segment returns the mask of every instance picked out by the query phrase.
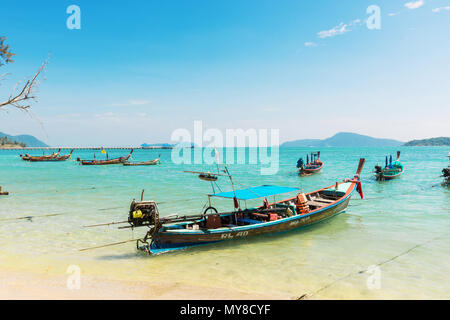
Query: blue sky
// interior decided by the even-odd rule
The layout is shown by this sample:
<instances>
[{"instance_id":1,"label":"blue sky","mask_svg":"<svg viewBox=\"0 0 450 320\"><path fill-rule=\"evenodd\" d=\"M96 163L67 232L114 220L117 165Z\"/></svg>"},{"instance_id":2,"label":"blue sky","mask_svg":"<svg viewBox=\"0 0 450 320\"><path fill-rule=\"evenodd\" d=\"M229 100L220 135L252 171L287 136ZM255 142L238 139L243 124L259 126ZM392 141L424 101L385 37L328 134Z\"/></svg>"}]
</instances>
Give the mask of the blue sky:
<instances>
[{"instance_id":1,"label":"blue sky","mask_svg":"<svg viewBox=\"0 0 450 320\"><path fill-rule=\"evenodd\" d=\"M325 138L339 131L351 131L374 136L404 140L449 135L450 101L450 0L372 1L267 1L263 0L229 1L150 1L35 1L2 3L0 14L0 35L6 36L13 52L17 54L14 63L0 68L1 73L11 73L0 87L0 98L6 97L17 80L30 76L50 54L49 63L38 93L39 101L33 105L34 114L40 123L28 115L11 109L0 113L0 131L12 134L32 134L52 145L128 145L169 141L170 135L177 127L192 130L194 120L202 120L205 128L279 128L281 141L305 138ZM73 3L81 8L81 30L69 30L66 26L66 8ZM381 30L370 30L366 27L367 7L374 4L381 8Z\"/></svg>"}]
</instances>

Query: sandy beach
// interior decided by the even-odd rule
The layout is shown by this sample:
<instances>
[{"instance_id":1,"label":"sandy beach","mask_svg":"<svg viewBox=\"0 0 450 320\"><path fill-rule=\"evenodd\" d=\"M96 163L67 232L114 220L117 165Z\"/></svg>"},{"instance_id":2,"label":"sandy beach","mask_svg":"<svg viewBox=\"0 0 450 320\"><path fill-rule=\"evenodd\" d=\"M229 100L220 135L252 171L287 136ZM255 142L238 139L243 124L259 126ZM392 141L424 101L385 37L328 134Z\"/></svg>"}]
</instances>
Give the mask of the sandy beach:
<instances>
[{"instance_id":1,"label":"sandy beach","mask_svg":"<svg viewBox=\"0 0 450 320\"><path fill-rule=\"evenodd\" d=\"M257 299L267 300L272 299L286 299L287 297L260 294L220 288L182 285L176 282L169 283L157 282L112 280L91 276L81 276L80 285L80 289L68 289L67 280L69 276L57 275L52 275L41 273L18 272L2 269L0 272L0 300L16 300L20 299L33 300L65 300L69 299L78 300L110 300L114 299L127 300L154 299L158 300L165 299L173 299L177 300L186 299L194 299L203 300L207 299L220 300L240 299L244 300Z\"/></svg>"}]
</instances>

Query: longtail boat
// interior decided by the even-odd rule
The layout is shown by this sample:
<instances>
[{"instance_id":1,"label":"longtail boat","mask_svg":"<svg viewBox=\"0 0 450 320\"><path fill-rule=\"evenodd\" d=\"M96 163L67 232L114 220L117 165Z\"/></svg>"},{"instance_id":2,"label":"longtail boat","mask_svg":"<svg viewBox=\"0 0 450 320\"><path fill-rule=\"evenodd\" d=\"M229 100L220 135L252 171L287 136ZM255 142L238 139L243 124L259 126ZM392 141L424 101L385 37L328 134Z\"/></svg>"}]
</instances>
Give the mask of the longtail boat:
<instances>
[{"instance_id":1,"label":"longtail boat","mask_svg":"<svg viewBox=\"0 0 450 320\"><path fill-rule=\"evenodd\" d=\"M33 162L51 162L64 161L68 160L71 156L74 150L72 149L70 153L66 155L58 155L51 157L30 157L28 161Z\"/></svg>"},{"instance_id":2,"label":"longtail boat","mask_svg":"<svg viewBox=\"0 0 450 320\"><path fill-rule=\"evenodd\" d=\"M27 161L33 161L31 160L38 161L45 161L45 159L52 159L57 157L60 155L61 149L59 149L57 153L54 153L54 151L51 155L33 156L32 156L28 154L22 155L23 154L18 155L20 156L22 160Z\"/></svg>"},{"instance_id":3,"label":"longtail boat","mask_svg":"<svg viewBox=\"0 0 450 320\"><path fill-rule=\"evenodd\" d=\"M83 160L77 157L77 161L81 164L79 165L104 165L119 164L124 163L130 158L132 153L133 153L133 149L131 149L130 153L126 156L124 156L112 159L99 160L95 159L95 154L93 160Z\"/></svg>"},{"instance_id":4,"label":"longtail boat","mask_svg":"<svg viewBox=\"0 0 450 320\"><path fill-rule=\"evenodd\" d=\"M377 181L391 180L398 177L402 175L404 171L405 170L403 165L400 161L400 151L397 151L397 157L395 161L392 161L392 155L390 156L388 161L388 156L386 156L385 161L385 167L383 168L379 165L375 165L375 174Z\"/></svg>"},{"instance_id":5,"label":"longtail boat","mask_svg":"<svg viewBox=\"0 0 450 320\"><path fill-rule=\"evenodd\" d=\"M139 202L133 200L130 206L127 225L118 228L125 228L148 227L149 229L144 238L137 240L137 248L152 254L158 254L200 245L215 243L223 241L250 237L256 235L271 234L306 227L337 215L345 211L349 203L352 193L356 189L363 198L360 176L366 159L360 159L356 174L350 179L346 179L339 183L308 193L301 193L298 188L271 186L267 185L238 190L227 192L208 194L208 201L209 207L204 210L203 214L182 216L174 215L160 217L158 206L155 201L143 201L143 193ZM235 207L235 211L219 213L210 203L213 197L232 199ZM264 199L263 205L255 208L241 210L240 201L259 199ZM300 192L295 196L280 201L268 202L267 197L282 194L290 192ZM231 174L230 179L233 185Z\"/></svg>"},{"instance_id":6,"label":"longtail boat","mask_svg":"<svg viewBox=\"0 0 450 320\"><path fill-rule=\"evenodd\" d=\"M124 166L137 166L148 165L152 165L161 164L160 157L162 155L159 155L158 158L157 158L153 160L141 162L128 162L128 161L123 163Z\"/></svg>"},{"instance_id":7,"label":"longtail boat","mask_svg":"<svg viewBox=\"0 0 450 320\"><path fill-rule=\"evenodd\" d=\"M309 155L306 156L306 165L304 162L303 158L300 158L297 162L297 167L299 170L299 174L303 176L312 174L317 173L323 168L324 164L320 159L320 151L316 152L311 153L311 160L310 162Z\"/></svg>"}]
</instances>

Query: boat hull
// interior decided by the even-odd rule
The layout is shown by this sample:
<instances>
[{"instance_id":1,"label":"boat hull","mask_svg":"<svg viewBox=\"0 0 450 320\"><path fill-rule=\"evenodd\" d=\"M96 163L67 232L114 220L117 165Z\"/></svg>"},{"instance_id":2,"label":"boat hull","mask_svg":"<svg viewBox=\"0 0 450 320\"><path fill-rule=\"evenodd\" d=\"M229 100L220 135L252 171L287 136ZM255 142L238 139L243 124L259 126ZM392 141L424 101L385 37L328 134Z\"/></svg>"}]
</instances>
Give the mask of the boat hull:
<instances>
[{"instance_id":1,"label":"boat hull","mask_svg":"<svg viewBox=\"0 0 450 320\"><path fill-rule=\"evenodd\" d=\"M399 177L403 174L404 170L403 170L396 174L392 174L378 173L376 175L376 179L379 181L387 181L392 180Z\"/></svg>"},{"instance_id":2,"label":"boat hull","mask_svg":"<svg viewBox=\"0 0 450 320\"><path fill-rule=\"evenodd\" d=\"M318 173L321 171L324 166L323 162L319 167L315 168L307 168L307 167L299 169L299 174L302 175L308 175Z\"/></svg>"},{"instance_id":3,"label":"boat hull","mask_svg":"<svg viewBox=\"0 0 450 320\"><path fill-rule=\"evenodd\" d=\"M149 252L157 254L169 251L178 250L198 245L215 243L229 240L246 238L248 237L289 231L306 227L335 216L343 212L347 207L351 197L351 193L356 186L352 186L352 190L348 192L344 198L329 206L317 209L307 214L293 216L275 221L263 223L256 225L250 225L234 227L226 229L223 228L214 230L189 232L174 232L168 231L155 234Z\"/></svg>"},{"instance_id":4,"label":"boat hull","mask_svg":"<svg viewBox=\"0 0 450 320\"><path fill-rule=\"evenodd\" d=\"M28 159L28 161L33 162L53 162L64 161L68 160L70 156L61 156L63 157L49 158L34 158L32 157Z\"/></svg>"},{"instance_id":5,"label":"boat hull","mask_svg":"<svg viewBox=\"0 0 450 320\"><path fill-rule=\"evenodd\" d=\"M123 165L126 166L141 166L152 165L156 165L160 163L159 160L151 160L153 161L139 162L132 163L130 162L124 162Z\"/></svg>"},{"instance_id":6,"label":"boat hull","mask_svg":"<svg viewBox=\"0 0 450 320\"><path fill-rule=\"evenodd\" d=\"M115 160L97 161L83 160L79 162L81 163L79 164L84 165L105 165L120 164L127 160L122 161L120 160Z\"/></svg>"}]
</instances>

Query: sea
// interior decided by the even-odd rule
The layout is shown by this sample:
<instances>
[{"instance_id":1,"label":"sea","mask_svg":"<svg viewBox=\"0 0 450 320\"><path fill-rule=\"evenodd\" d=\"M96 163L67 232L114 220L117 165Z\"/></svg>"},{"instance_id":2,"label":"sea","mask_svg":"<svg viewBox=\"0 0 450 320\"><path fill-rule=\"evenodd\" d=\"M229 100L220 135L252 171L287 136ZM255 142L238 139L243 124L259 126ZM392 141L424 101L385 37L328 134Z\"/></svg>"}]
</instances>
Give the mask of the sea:
<instances>
[{"instance_id":1,"label":"sea","mask_svg":"<svg viewBox=\"0 0 450 320\"><path fill-rule=\"evenodd\" d=\"M450 299L450 188L442 186L441 170L449 165L448 147L400 147L344 148L330 147L321 149L321 159L325 164L321 173L300 178L296 166L297 160L316 150L311 148L279 148L277 171L272 174L262 174L263 164L246 161L227 161L234 185L227 176L220 176L216 185L200 180L196 174L184 171L217 171L216 164L179 163L172 150L135 149L131 161L144 161L156 158L161 154L161 164L152 166L80 166L76 159L106 158L99 150L75 150L71 158L64 162L27 162L18 157L24 150L0 150L0 185L9 195L0 197L0 267L35 273L65 274L71 266L78 266L83 274L117 280L144 281L164 281L187 285L238 290L244 292L294 299L304 296L314 299ZM126 221L131 201L140 198L144 189L144 199L157 201L161 215L201 213L208 205L208 194L261 185L275 185L300 188L303 192L313 191L354 176L359 160L362 156L367 161L361 176L364 199L355 192L346 211L333 218L301 230L207 245L152 257L137 251L135 241L124 242L145 236L146 228L118 229L118 225L84 227L95 224ZM375 164L384 164L386 155L395 155L397 150L401 151L401 160L406 170L400 178L390 181L376 182L373 173ZM233 209L233 200L211 198L212 204L220 210ZM110 159L128 154L128 150L107 150ZM118 242L125 243L89 250L79 250ZM247 202L248 207L263 204L261 199ZM32 155L42 155L42 150L28 151ZM294 194L276 196L279 200ZM244 150L247 156L251 150Z\"/></svg>"}]
</instances>

